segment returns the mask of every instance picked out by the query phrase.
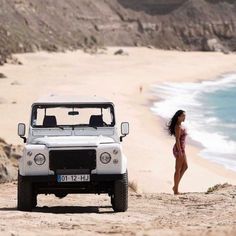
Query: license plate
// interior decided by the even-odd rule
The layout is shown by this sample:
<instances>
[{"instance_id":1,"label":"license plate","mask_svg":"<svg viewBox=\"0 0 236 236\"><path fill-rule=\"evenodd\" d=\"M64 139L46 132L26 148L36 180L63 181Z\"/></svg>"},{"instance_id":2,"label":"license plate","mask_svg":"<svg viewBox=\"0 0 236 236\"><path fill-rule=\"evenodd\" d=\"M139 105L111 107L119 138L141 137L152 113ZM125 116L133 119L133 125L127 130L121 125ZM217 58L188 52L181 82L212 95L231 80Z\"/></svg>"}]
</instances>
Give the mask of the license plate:
<instances>
[{"instance_id":1,"label":"license plate","mask_svg":"<svg viewBox=\"0 0 236 236\"><path fill-rule=\"evenodd\" d=\"M57 177L57 181L60 182L89 182L90 180L90 175L86 174L80 174L78 175L58 175Z\"/></svg>"}]
</instances>

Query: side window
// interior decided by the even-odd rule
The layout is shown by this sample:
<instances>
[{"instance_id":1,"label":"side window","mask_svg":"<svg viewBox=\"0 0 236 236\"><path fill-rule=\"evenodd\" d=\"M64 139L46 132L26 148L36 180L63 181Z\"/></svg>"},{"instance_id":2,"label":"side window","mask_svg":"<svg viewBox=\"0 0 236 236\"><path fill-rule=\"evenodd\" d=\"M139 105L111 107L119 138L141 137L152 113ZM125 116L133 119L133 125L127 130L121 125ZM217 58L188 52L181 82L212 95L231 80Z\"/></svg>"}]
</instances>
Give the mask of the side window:
<instances>
[{"instance_id":1,"label":"side window","mask_svg":"<svg viewBox=\"0 0 236 236\"><path fill-rule=\"evenodd\" d=\"M112 116L111 109L109 108L105 108L107 109L103 109L103 120L107 125L111 125L113 117Z\"/></svg>"},{"instance_id":2,"label":"side window","mask_svg":"<svg viewBox=\"0 0 236 236\"><path fill-rule=\"evenodd\" d=\"M44 109L37 109L37 116L35 121L34 122L35 124L33 125L39 126L43 125L44 113Z\"/></svg>"}]
</instances>

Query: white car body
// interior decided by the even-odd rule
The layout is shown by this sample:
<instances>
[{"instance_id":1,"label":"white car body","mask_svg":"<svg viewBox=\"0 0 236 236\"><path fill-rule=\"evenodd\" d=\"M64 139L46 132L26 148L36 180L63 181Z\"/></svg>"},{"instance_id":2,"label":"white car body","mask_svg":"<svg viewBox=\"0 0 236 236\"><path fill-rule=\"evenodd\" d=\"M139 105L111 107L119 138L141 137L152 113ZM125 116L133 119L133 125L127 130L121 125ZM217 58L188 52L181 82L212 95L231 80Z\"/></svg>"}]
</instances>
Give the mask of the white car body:
<instances>
[{"instance_id":1,"label":"white car body","mask_svg":"<svg viewBox=\"0 0 236 236\"><path fill-rule=\"evenodd\" d=\"M32 110L27 140L24 136L25 130L25 125L21 123L18 126L18 135L23 138L26 143L24 149L23 154L19 162L19 177L21 181L29 183L36 195L40 193L53 193L61 196L61 192L56 192L62 183L56 183L57 175L62 174L71 175L82 174L86 174L90 175L91 180L88 184L88 191L84 185L82 190L79 182L68 186L68 192L63 190L65 195L71 191L74 186L77 192L83 191L94 193L107 193L112 197L115 187L113 187L115 181L127 176L127 159L122 150L121 141L128 133L128 122L122 122L121 129L122 136L119 136L115 116L114 107L113 103L105 99L94 97L87 98L75 97L65 97L51 96L39 100L32 104ZM38 126L34 124L37 117L37 112L35 113L35 106L45 110L44 119L46 115L46 109L54 108L58 106L72 106L86 108L87 105L101 109L101 114L104 107L110 109L113 118L112 125L108 126L67 126L63 127L57 126L48 127ZM22 200L24 196L24 190L19 185L18 196L19 208L28 209L27 204ZM127 202L120 207L120 202L113 204L118 211L123 211L127 209ZM93 168L87 167L84 170L82 166L88 165L93 165L87 163L90 159L95 158L96 154L96 164L94 160ZM110 161L107 163L102 162L101 156L105 153ZM66 164L72 161L72 155L75 162L75 168L71 162L69 167L64 167L62 163ZM65 183L62 187L66 190L67 186ZM57 165L61 165L59 169L55 169ZM44 183L43 187L36 183ZM80 165L79 160L85 163ZM91 157L86 160L86 155ZM39 159L42 163L37 161L40 155ZM78 155L80 159L75 159ZM48 185L52 185L51 190ZM61 158L60 163L58 162L59 158ZM52 180L48 179L52 176Z\"/></svg>"}]
</instances>

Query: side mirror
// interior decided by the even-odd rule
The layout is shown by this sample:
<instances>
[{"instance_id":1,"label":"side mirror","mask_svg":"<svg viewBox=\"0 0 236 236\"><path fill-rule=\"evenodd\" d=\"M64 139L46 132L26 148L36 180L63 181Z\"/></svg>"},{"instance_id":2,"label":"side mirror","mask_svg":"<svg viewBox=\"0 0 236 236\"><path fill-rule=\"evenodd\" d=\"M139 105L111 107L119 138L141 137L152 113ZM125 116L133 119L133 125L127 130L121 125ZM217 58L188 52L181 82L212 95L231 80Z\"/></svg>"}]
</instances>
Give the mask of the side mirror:
<instances>
[{"instance_id":1,"label":"side mirror","mask_svg":"<svg viewBox=\"0 0 236 236\"><path fill-rule=\"evenodd\" d=\"M121 143L123 141L123 137L124 137L129 134L129 123L127 122L122 122L121 125L121 132L122 136L120 138Z\"/></svg>"},{"instance_id":2,"label":"side mirror","mask_svg":"<svg viewBox=\"0 0 236 236\"><path fill-rule=\"evenodd\" d=\"M18 126L18 135L24 140L24 144L26 142L26 138L24 137L25 133L26 127L24 123L19 123Z\"/></svg>"}]
</instances>

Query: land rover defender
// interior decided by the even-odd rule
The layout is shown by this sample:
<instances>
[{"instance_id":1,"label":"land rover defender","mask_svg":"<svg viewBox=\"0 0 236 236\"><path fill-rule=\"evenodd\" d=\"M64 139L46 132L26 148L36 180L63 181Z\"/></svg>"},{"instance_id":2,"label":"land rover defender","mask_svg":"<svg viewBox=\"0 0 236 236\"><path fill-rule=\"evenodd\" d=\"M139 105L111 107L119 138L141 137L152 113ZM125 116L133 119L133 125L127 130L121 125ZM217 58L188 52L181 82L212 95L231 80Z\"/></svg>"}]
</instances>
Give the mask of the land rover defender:
<instances>
[{"instance_id":1,"label":"land rover defender","mask_svg":"<svg viewBox=\"0 0 236 236\"><path fill-rule=\"evenodd\" d=\"M24 141L25 145L22 157L19 162L17 206L19 210L26 211L31 211L37 204L37 194L53 194L59 198L64 198L67 194L78 193L109 194L111 201L111 205L115 212L123 212L127 210L128 206L128 186L127 159L122 150L121 141L129 132L129 122L121 122L121 135L118 134L118 129L115 114L114 104L108 100L95 97L86 98L49 96L41 99L32 104L31 115L28 133L28 138L25 137L26 127L24 123L18 123L18 134Z\"/></svg>"}]
</instances>

